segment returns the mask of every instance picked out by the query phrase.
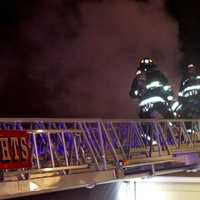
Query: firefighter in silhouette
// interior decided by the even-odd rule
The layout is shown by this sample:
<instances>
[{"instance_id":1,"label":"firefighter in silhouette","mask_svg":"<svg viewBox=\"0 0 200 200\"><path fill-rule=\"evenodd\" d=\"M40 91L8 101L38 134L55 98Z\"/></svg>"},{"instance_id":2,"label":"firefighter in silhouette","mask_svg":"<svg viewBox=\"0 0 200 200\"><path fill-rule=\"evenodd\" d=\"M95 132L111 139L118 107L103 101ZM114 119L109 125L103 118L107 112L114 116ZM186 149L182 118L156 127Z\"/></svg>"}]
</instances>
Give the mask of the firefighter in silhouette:
<instances>
[{"instance_id":1,"label":"firefighter in silhouette","mask_svg":"<svg viewBox=\"0 0 200 200\"><path fill-rule=\"evenodd\" d=\"M140 118L174 118L173 112L171 108L172 103L174 100L173 93L171 87L168 83L168 81L164 75L159 71L156 68L156 66L150 58L142 58L140 61L140 65L137 70L135 79L133 80L130 92L130 96L139 100L140 114L139 113Z\"/></svg>"},{"instance_id":2,"label":"firefighter in silhouette","mask_svg":"<svg viewBox=\"0 0 200 200\"><path fill-rule=\"evenodd\" d=\"M192 64L187 65L187 69L186 76L182 79L179 92L178 95L178 101L176 106L174 109L174 110L179 118L199 118L200 116L200 69L196 66Z\"/></svg>"}]
</instances>

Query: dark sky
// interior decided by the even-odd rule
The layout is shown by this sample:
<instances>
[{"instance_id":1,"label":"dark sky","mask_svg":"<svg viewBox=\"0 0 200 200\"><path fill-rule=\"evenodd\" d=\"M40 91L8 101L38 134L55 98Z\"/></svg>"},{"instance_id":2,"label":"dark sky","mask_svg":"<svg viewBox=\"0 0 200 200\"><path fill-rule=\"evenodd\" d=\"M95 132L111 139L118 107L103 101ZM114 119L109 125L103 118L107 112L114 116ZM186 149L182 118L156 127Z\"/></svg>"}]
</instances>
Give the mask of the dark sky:
<instances>
[{"instance_id":1,"label":"dark sky","mask_svg":"<svg viewBox=\"0 0 200 200\"><path fill-rule=\"evenodd\" d=\"M175 0L171 0L167 1L167 7L169 12L175 17L179 24L179 34L181 46L181 51L183 52L184 56L182 57L182 61L184 64L189 63L194 63L198 65L200 65L200 59L199 55L200 45L200 41L199 37L200 31L200 25L199 27L200 21L200 14L199 9L200 5L200 1L196 0L187 1Z\"/></svg>"},{"instance_id":2,"label":"dark sky","mask_svg":"<svg viewBox=\"0 0 200 200\"><path fill-rule=\"evenodd\" d=\"M180 79L185 65L191 62L200 65L199 51L200 15L198 1L165 0L131 0L45 0L5 0L0 7L0 86L1 96L0 100L1 106L0 113L1 117L107 117L124 118L137 117L137 105L128 96L130 85L136 69L138 58L143 55L152 57L169 79L174 88L178 87L177 83Z\"/></svg>"}]
</instances>

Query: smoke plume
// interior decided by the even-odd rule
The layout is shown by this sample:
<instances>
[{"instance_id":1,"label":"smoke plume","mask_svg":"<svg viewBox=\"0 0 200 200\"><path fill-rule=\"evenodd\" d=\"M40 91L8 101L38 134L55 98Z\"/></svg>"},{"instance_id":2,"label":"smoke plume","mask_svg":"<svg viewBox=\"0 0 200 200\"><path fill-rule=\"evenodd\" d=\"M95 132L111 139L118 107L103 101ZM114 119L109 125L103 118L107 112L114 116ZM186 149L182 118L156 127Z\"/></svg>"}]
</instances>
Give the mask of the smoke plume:
<instances>
[{"instance_id":1,"label":"smoke plume","mask_svg":"<svg viewBox=\"0 0 200 200\"><path fill-rule=\"evenodd\" d=\"M131 83L138 65L138 59L142 56L152 57L159 67L166 75L174 86L179 78L179 74L177 66L180 58L178 35L178 25L176 21L168 15L164 5L164 1L157 0L153 0L146 2L139 2L127 0L99 1L81 1L77 3L67 3L63 0L41 0L30 17L24 20L17 27L15 42L15 47L8 48L8 53L3 57L1 62L8 62L10 67L10 73L19 84L17 90L22 92L12 94L10 104L16 99L19 99L13 106L17 114L21 114L29 116L85 117L136 118L138 110L137 103L131 99L128 94L130 89ZM15 83L0 79L1 87L12 87ZM4 72L6 79L9 79L7 72ZM8 91L2 94L9 96ZM23 97L17 98L17 95L21 95Z\"/></svg>"}]
</instances>

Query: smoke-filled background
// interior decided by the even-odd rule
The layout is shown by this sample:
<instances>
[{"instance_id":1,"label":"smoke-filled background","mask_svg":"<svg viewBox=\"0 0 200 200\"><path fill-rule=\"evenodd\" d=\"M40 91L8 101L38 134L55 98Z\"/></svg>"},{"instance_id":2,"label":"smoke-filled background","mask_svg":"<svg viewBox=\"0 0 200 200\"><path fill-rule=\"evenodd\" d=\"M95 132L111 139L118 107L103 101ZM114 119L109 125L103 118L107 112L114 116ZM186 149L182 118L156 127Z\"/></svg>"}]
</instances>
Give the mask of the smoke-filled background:
<instances>
[{"instance_id":1,"label":"smoke-filled background","mask_svg":"<svg viewBox=\"0 0 200 200\"><path fill-rule=\"evenodd\" d=\"M0 115L5 116L66 117L103 117L126 118L137 118L137 104L128 95L138 64L138 59L142 56L152 57L159 67L168 78L174 89L178 87L177 83L181 76L178 66L181 57L178 22L168 13L165 0L135 1L126 0L98 1L88 1L44 0L27 2L23 0L16 1L14 5L11 0L1 8L0 59L0 78L1 104Z\"/></svg>"}]
</instances>

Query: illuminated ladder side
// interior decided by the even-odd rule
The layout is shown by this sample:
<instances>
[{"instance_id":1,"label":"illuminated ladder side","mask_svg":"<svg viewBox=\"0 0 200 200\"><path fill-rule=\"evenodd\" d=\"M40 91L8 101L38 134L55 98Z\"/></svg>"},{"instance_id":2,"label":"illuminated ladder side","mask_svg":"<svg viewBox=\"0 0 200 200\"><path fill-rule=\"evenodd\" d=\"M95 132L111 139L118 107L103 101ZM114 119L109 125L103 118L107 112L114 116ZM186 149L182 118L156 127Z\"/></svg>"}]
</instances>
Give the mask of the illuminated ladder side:
<instances>
[{"instance_id":1,"label":"illuminated ladder side","mask_svg":"<svg viewBox=\"0 0 200 200\"><path fill-rule=\"evenodd\" d=\"M28 120L18 119L17 122L5 121L1 122L1 130L26 130L30 133L31 141L31 149L34 149L34 156L37 160L47 158L51 159L51 165L59 165L59 160L55 159L65 158L64 164L66 165L82 163L88 159L92 160L98 169L100 163L104 162L104 167L107 160L105 160L106 154L112 154L112 159L118 161L122 159L126 159L131 156L126 154L128 151L130 155L131 150L136 150L143 149L147 157L151 157L151 154L156 152L161 155L162 151L166 151L170 154L169 146L175 149L181 148L181 145L187 145L192 148L191 145L198 141L192 141L192 134L188 133L185 124L192 123L193 128L195 123L194 121L170 121L165 120L153 121L148 120L144 121L121 120L74 120L66 119L62 120L52 119L34 119L34 121ZM152 146L157 147L157 152L155 149ZM198 130L197 125L195 130Z\"/></svg>"},{"instance_id":2,"label":"illuminated ladder side","mask_svg":"<svg viewBox=\"0 0 200 200\"><path fill-rule=\"evenodd\" d=\"M146 166L152 166L170 162L176 163L174 156L178 153L188 154L192 152L200 151L200 141L198 135L200 132L200 124L198 120L142 120L86 119L0 119L0 130L26 130L29 134L29 144L32 160L32 169L8 170L4 171L2 181L5 182L9 180L16 181L20 180L31 181L38 179L44 179L54 177L67 178L74 181L70 181L72 185L66 187L74 187L87 184L92 180L95 182L103 182L112 181L118 178L125 177L128 170L134 173ZM91 176L90 181L86 178ZM155 172L154 167L151 172Z\"/></svg>"}]
</instances>

